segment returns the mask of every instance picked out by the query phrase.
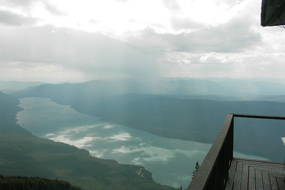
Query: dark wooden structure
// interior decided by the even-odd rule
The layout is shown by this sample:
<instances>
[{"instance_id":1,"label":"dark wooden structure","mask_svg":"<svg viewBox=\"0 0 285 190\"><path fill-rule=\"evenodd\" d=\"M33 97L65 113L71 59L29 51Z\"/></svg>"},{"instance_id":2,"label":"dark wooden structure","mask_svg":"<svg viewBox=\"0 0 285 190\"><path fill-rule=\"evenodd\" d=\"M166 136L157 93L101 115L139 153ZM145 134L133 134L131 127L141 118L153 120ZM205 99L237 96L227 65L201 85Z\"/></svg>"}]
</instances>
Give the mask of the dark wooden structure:
<instances>
[{"instance_id":1,"label":"dark wooden structure","mask_svg":"<svg viewBox=\"0 0 285 190\"><path fill-rule=\"evenodd\" d=\"M270 119L285 120L285 117L271 116L248 115L236 114L228 114L228 115L215 141L209 151L195 176L186 190L231 190L235 189L244 190L259 189L266 190L277 189L283 190L285 189L284 182L284 165L280 163L254 160L240 159L233 158L234 121L234 117L256 118L263 119Z\"/></svg>"}]
</instances>

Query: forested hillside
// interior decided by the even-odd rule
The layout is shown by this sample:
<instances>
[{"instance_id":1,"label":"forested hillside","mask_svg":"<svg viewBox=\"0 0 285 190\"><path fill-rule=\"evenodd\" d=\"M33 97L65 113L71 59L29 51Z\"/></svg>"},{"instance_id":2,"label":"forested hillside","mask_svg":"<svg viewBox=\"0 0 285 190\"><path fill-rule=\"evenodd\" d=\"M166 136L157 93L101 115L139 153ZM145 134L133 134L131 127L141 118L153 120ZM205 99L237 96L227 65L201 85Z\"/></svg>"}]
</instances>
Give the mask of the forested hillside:
<instances>
[{"instance_id":1,"label":"forested hillside","mask_svg":"<svg viewBox=\"0 0 285 190\"><path fill-rule=\"evenodd\" d=\"M81 188L73 186L68 182L63 180L48 179L44 178L34 177L27 177L13 176L9 177L1 176L0 174L0 189L7 190L20 190L18 189L25 190L41 189L50 190L81 190Z\"/></svg>"}]
</instances>

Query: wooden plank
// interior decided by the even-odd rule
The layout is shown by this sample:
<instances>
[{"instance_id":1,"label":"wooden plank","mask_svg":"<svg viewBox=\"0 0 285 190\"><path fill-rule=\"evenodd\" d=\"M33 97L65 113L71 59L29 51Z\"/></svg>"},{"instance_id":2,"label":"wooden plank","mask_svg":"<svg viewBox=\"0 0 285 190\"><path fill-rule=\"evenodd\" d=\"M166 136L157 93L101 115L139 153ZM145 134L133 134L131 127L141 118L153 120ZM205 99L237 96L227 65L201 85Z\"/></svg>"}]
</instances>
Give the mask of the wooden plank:
<instances>
[{"instance_id":1,"label":"wooden plank","mask_svg":"<svg viewBox=\"0 0 285 190\"><path fill-rule=\"evenodd\" d=\"M262 162L264 161L248 160L244 160L238 159L238 161L240 161L244 164L246 164L250 166L251 167L253 167L262 171L262 173L267 173L271 175L278 176L284 176L283 171L283 164L279 163L274 163L266 161Z\"/></svg>"},{"instance_id":2,"label":"wooden plank","mask_svg":"<svg viewBox=\"0 0 285 190\"><path fill-rule=\"evenodd\" d=\"M239 161L252 166L256 166L268 168L273 168L271 169L278 168L283 169L283 163L268 161L260 160L244 159L239 158L235 158L235 160Z\"/></svg>"},{"instance_id":3,"label":"wooden plank","mask_svg":"<svg viewBox=\"0 0 285 190\"><path fill-rule=\"evenodd\" d=\"M278 185L279 189L280 190L284 190L285 189L284 178L285 177L279 178L280 177L276 178L277 180Z\"/></svg>"},{"instance_id":4,"label":"wooden plank","mask_svg":"<svg viewBox=\"0 0 285 190\"><path fill-rule=\"evenodd\" d=\"M274 176L270 175L269 177L271 185L271 189L274 190L278 190L279 189L278 186L276 179Z\"/></svg>"},{"instance_id":5,"label":"wooden plank","mask_svg":"<svg viewBox=\"0 0 285 190\"><path fill-rule=\"evenodd\" d=\"M241 190L247 190L248 188L248 184L249 170L249 166L247 164L243 164L242 176L241 183Z\"/></svg>"},{"instance_id":6,"label":"wooden plank","mask_svg":"<svg viewBox=\"0 0 285 190\"><path fill-rule=\"evenodd\" d=\"M242 165L242 164L243 163L239 162L238 161L235 175L234 182L233 190L240 190L241 181L242 173L242 168L243 170Z\"/></svg>"},{"instance_id":7,"label":"wooden plank","mask_svg":"<svg viewBox=\"0 0 285 190\"><path fill-rule=\"evenodd\" d=\"M256 178L256 190L263 190L263 187L262 174L260 170L256 169L256 174L255 172Z\"/></svg>"},{"instance_id":8,"label":"wooden plank","mask_svg":"<svg viewBox=\"0 0 285 190\"><path fill-rule=\"evenodd\" d=\"M283 164L279 163L275 163L266 161L255 160L243 159L237 159L235 158L234 160L243 164L243 169L241 181L241 189L246 189L246 184L245 180L247 179L248 181L248 189L251 190L261 189L268 190L274 189L275 190L279 190L281 186L281 190L285 190L283 169ZM246 164L248 167L248 178L244 175L246 172ZM235 180L234 183L238 183Z\"/></svg>"},{"instance_id":9,"label":"wooden plank","mask_svg":"<svg viewBox=\"0 0 285 190\"><path fill-rule=\"evenodd\" d=\"M229 171L229 175L225 188L225 190L232 190L234 182L235 175L237 163L238 162L233 160L231 163L230 169Z\"/></svg>"},{"instance_id":10,"label":"wooden plank","mask_svg":"<svg viewBox=\"0 0 285 190\"><path fill-rule=\"evenodd\" d=\"M271 189L269 177L269 174L265 172L262 172L263 185L264 189L265 190L270 190Z\"/></svg>"},{"instance_id":11,"label":"wooden plank","mask_svg":"<svg viewBox=\"0 0 285 190\"><path fill-rule=\"evenodd\" d=\"M249 167L249 176L248 189L251 190L255 190L256 189L255 186L255 168L253 167Z\"/></svg>"}]
</instances>

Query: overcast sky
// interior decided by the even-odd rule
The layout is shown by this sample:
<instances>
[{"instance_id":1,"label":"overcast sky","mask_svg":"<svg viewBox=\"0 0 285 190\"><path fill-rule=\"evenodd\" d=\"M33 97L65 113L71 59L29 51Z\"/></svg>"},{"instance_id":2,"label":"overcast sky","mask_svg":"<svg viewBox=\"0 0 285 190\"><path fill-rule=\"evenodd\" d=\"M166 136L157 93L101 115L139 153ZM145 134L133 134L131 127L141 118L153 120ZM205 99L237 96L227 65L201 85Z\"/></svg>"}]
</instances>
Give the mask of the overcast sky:
<instances>
[{"instance_id":1,"label":"overcast sky","mask_svg":"<svg viewBox=\"0 0 285 190\"><path fill-rule=\"evenodd\" d=\"M285 30L280 27L268 27L264 28L260 26L261 0L79 0L0 0L0 80L16 80L49 82L72 81L82 81L110 77L139 77L143 78L160 77L222 77L245 78L251 77L270 78L285 78Z\"/></svg>"}]
</instances>

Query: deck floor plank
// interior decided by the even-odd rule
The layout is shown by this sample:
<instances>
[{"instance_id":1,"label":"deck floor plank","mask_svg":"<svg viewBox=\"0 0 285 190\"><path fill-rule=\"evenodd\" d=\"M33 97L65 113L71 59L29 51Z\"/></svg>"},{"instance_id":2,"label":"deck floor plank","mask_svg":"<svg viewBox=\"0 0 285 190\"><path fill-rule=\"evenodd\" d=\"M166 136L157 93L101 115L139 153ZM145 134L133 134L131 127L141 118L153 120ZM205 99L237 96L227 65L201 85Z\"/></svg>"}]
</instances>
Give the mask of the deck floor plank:
<instances>
[{"instance_id":1,"label":"deck floor plank","mask_svg":"<svg viewBox=\"0 0 285 190\"><path fill-rule=\"evenodd\" d=\"M269 174L265 172L264 171L262 176L263 182L263 186L265 190L267 189L271 189L269 178Z\"/></svg>"},{"instance_id":2,"label":"deck floor plank","mask_svg":"<svg viewBox=\"0 0 285 190\"><path fill-rule=\"evenodd\" d=\"M249 170L249 166L247 164L243 164L242 174L241 185L241 190L247 190L248 188L248 184Z\"/></svg>"},{"instance_id":3,"label":"deck floor plank","mask_svg":"<svg viewBox=\"0 0 285 190\"><path fill-rule=\"evenodd\" d=\"M282 163L276 163L272 162L255 160L241 159L234 158L231 165L229 173L229 177L225 186L225 190L281 190L285 190L284 176L283 165Z\"/></svg>"},{"instance_id":4,"label":"deck floor plank","mask_svg":"<svg viewBox=\"0 0 285 190\"><path fill-rule=\"evenodd\" d=\"M238 162L237 165L236 171L235 175L234 182L233 190L240 190L241 181L242 177L242 168L243 170L242 166L242 162Z\"/></svg>"},{"instance_id":5,"label":"deck floor plank","mask_svg":"<svg viewBox=\"0 0 285 190\"><path fill-rule=\"evenodd\" d=\"M229 175L225 188L225 190L232 190L233 188L234 181L236 169L237 163L234 159L231 163L229 174Z\"/></svg>"},{"instance_id":6,"label":"deck floor plank","mask_svg":"<svg viewBox=\"0 0 285 190\"><path fill-rule=\"evenodd\" d=\"M278 186L276 179L274 176L270 176L271 189L274 190L278 190L279 189Z\"/></svg>"},{"instance_id":7,"label":"deck floor plank","mask_svg":"<svg viewBox=\"0 0 285 190\"><path fill-rule=\"evenodd\" d=\"M249 182L248 189L251 190L255 190L255 171L254 167L249 167Z\"/></svg>"},{"instance_id":8,"label":"deck floor plank","mask_svg":"<svg viewBox=\"0 0 285 190\"><path fill-rule=\"evenodd\" d=\"M256 178L255 176L256 180L256 190L263 190L263 186L262 173L259 169L256 169Z\"/></svg>"},{"instance_id":9,"label":"deck floor plank","mask_svg":"<svg viewBox=\"0 0 285 190\"><path fill-rule=\"evenodd\" d=\"M278 185L279 189L280 190L285 190L284 177L282 181L282 178L276 178L277 180Z\"/></svg>"}]
</instances>

